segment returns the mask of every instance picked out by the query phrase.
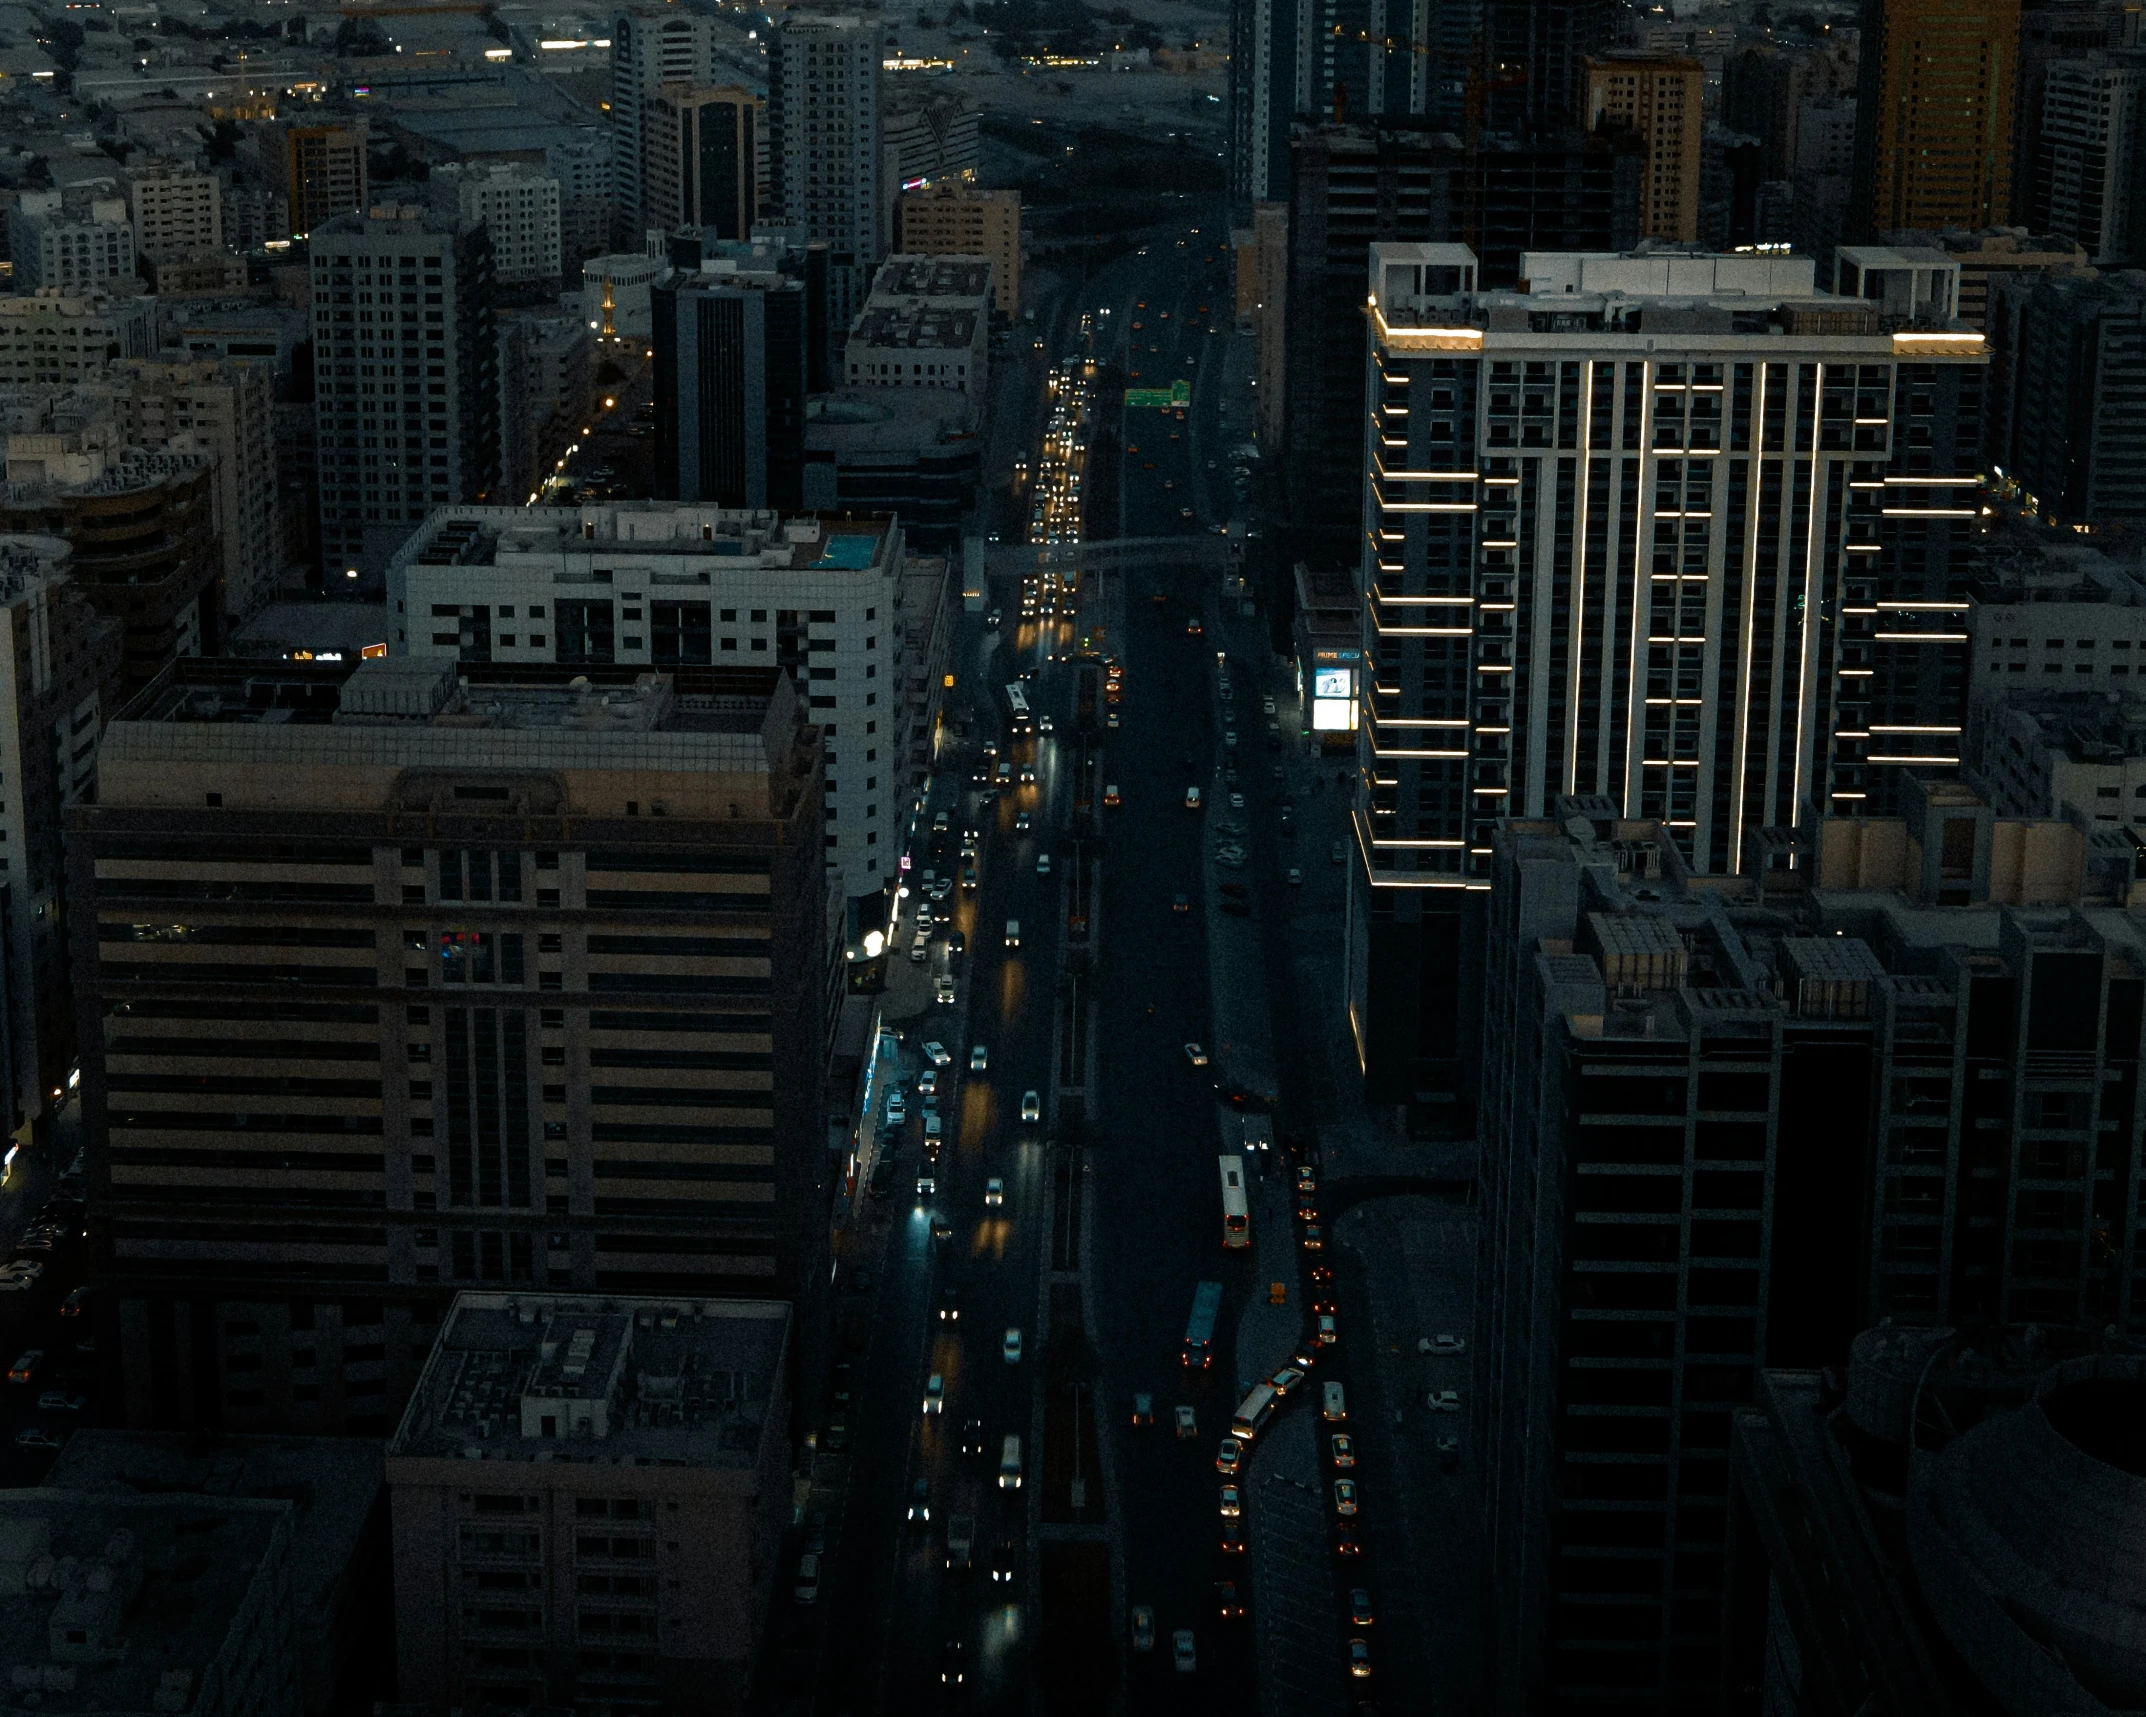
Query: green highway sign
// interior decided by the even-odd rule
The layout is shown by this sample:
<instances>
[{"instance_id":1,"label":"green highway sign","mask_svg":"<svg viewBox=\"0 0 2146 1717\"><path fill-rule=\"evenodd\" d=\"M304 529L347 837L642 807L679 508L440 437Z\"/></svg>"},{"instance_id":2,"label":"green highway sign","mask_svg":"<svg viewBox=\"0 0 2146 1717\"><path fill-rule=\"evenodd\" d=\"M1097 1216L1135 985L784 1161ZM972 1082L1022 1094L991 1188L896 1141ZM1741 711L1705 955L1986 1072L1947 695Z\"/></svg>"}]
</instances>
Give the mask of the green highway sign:
<instances>
[{"instance_id":1,"label":"green highway sign","mask_svg":"<svg viewBox=\"0 0 2146 1717\"><path fill-rule=\"evenodd\" d=\"M1124 392L1124 403L1127 409L1168 409L1189 407L1191 391L1189 380L1179 379L1169 389L1129 388Z\"/></svg>"}]
</instances>

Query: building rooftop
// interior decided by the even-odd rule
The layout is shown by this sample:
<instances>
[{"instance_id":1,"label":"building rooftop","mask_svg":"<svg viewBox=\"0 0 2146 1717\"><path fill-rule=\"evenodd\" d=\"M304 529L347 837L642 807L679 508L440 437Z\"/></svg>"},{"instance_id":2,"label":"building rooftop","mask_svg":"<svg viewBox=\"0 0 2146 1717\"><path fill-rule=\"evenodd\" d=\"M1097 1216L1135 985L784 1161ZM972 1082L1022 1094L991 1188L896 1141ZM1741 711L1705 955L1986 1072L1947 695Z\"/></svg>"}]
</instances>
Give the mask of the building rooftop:
<instances>
[{"instance_id":1,"label":"building rooftop","mask_svg":"<svg viewBox=\"0 0 2146 1717\"><path fill-rule=\"evenodd\" d=\"M891 520L809 515L787 519L770 510L747 511L669 502L625 502L571 507L439 507L397 554L389 583L416 567L512 567L519 556L555 568L561 575L602 581L633 572L676 573L678 557L690 562L694 581L707 583L708 574L776 570L864 570L882 565L895 530Z\"/></svg>"},{"instance_id":2,"label":"building rooftop","mask_svg":"<svg viewBox=\"0 0 2146 1717\"><path fill-rule=\"evenodd\" d=\"M783 1425L769 1423L769 1404L779 1394L791 1308L774 1301L624 1299L592 1296L462 1293L454 1300L388 1452L388 1458L664 1465L753 1469L760 1464L764 1437L786 1435Z\"/></svg>"},{"instance_id":3,"label":"building rooftop","mask_svg":"<svg viewBox=\"0 0 2146 1717\"><path fill-rule=\"evenodd\" d=\"M954 254L940 255L898 253L885 259L873 281L869 301L875 303L885 300L947 298L968 299L980 304L989 296L991 264L987 258Z\"/></svg>"},{"instance_id":4,"label":"building rooftop","mask_svg":"<svg viewBox=\"0 0 2146 1717\"><path fill-rule=\"evenodd\" d=\"M894 452L976 436L975 412L964 396L952 390L871 388L839 390L812 398L807 407L806 440L809 449L846 455Z\"/></svg>"},{"instance_id":5,"label":"building rooftop","mask_svg":"<svg viewBox=\"0 0 2146 1717\"><path fill-rule=\"evenodd\" d=\"M851 324L850 348L968 351L976 347L982 310L972 307L949 308L929 300L887 303L875 297Z\"/></svg>"},{"instance_id":6,"label":"building rooftop","mask_svg":"<svg viewBox=\"0 0 2146 1717\"><path fill-rule=\"evenodd\" d=\"M10 1664L11 1709L56 1713L190 1712L232 1629L256 1601L255 1582L286 1570L293 1507L289 1502L226 1496L123 1496L49 1487L0 1492L0 1651Z\"/></svg>"}]
</instances>

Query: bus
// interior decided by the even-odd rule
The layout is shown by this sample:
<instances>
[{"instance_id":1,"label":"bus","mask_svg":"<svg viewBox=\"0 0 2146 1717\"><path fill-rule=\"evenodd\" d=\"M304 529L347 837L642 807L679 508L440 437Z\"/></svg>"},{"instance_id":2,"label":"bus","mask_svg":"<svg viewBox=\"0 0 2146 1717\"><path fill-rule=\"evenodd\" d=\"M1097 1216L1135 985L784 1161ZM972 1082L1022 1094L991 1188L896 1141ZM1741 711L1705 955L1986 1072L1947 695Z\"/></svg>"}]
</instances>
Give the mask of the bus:
<instances>
[{"instance_id":1,"label":"bus","mask_svg":"<svg viewBox=\"0 0 2146 1717\"><path fill-rule=\"evenodd\" d=\"M1244 1249L1249 1247L1249 1218L1242 1157L1232 1155L1219 1157L1223 1217L1222 1224L1222 1242L1225 1249Z\"/></svg>"},{"instance_id":2,"label":"bus","mask_svg":"<svg viewBox=\"0 0 2146 1717\"><path fill-rule=\"evenodd\" d=\"M1018 682L1012 682L1005 687L1010 716L1010 732L1017 736L1025 736L1031 732L1033 723L1031 711L1024 686Z\"/></svg>"},{"instance_id":3,"label":"bus","mask_svg":"<svg viewBox=\"0 0 2146 1717\"><path fill-rule=\"evenodd\" d=\"M1230 1433L1243 1441L1251 1441L1271 1418L1280 1398L1271 1384L1261 1383L1251 1390L1236 1410Z\"/></svg>"},{"instance_id":4,"label":"bus","mask_svg":"<svg viewBox=\"0 0 2146 1717\"><path fill-rule=\"evenodd\" d=\"M1188 1368L1206 1369L1211 1365L1213 1331L1223 1292L1220 1282L1202 1281L1197 1286L1181 1353L1181 1363Z\"/></svg>"}]
</instances>

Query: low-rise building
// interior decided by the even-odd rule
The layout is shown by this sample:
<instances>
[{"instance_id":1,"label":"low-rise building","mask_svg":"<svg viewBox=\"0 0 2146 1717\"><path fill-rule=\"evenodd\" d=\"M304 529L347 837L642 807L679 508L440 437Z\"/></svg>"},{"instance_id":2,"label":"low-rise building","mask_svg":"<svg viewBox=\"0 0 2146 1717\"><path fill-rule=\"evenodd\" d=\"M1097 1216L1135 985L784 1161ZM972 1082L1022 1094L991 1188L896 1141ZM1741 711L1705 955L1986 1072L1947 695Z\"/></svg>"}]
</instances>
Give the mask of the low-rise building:
<instances>
[{"instance_id":1,"label":"low-rise building","mask_svg":"<svg viewBox=\"0 0 2146 1717\"><path fill-rule=\"evenodd\" d=\"M589 257L582 268L582 306L585 319L599 340L645 349L652 335L651 286L669 267L662 257L641 253L616 253Z\"/></svg>"},{"instance_id":2,"label":"low-rise building","mask_svg":"<svg viewBox=\"0 0 2146 1717\"><path fill-rule=\"evenodd\" d=\"M929 388L956 391L980 403L986 398L991 263L984 257L895 255L882 264L864 308L851 325L845 356L846 383L850 388Z\"/></svg>"},{"instance_id":3,"label":"low-rise building","mask_svg":"<svg viewBox=\"0 0 2146 1717\"><path fill-rule=\"evenodd\" d=\"M111 357L148 357L155 350L157 301L145 296L68 295L42 291L0 297L0 386L71 385L101 370Z\"/></svg>"},{"instance_id":4,"label":"low-rise building","mask_svg":"<svg viewBox=\"0 0 2146 1717\"><path fill-rule=\"evenodd\" d=\"M136 243L125 200L104 183L77 193L59 190L21 191L6 220L14 287L18 293L57 292L75 295L127 288L136 277Z\"/></svg>"},{"instance_id":5,"label":"low-rise building","mask_svg":"<svg viewBox=\"0 0 2146 1717\"><path fill-rule=\"evenodd\" d=\"M841 390L811 399L804 428L803 496L806 509L866 515L885 513L899 517L909 544L939 554L952 553L977 502L983 445L974 410L965 397L936 390L858 388Z\"/></svg>"},{"instance_id":6,"label":"low-rise building","mask_svg":"<svg viewBox=\"0 0 2146 1717\"><path fill-rule=\"evenodd\" d=\"M199 1717L301 1717L302 1700L290 1502L244 1497L119 1496L46 1486L0 1492L0 1653L8 1660L13 1701L19 1709L91 1713L184 1713Z\"/></svg>"},{"instance_id":7,"label":"low-rise building","mask_svg":"<svg viewBox=\"0 0 2146 1717\"><path fill-rule=\"evenodd\" d=\"M744 1706L790 1504L788 1416L791 1308L781 1302L467 1291L456 1296L386 1455L395 1544L396 1648L401 1698L433 1709L641 1704L734 1717Z\"/></svg>"},{"instance_id":8,"label":"low-rise building","mask_svg":"<svg viewBox=\"0 0 2146 1717\"><path fill-rule=\"evenodd\" d=\"M388 607L395 653L476 662L672 670L710 666L775 668L794 676L812 721L827 737L825 859L849 896L879 892L897 879L902 817L891 762L913 713L896 691L901 648L891 623L907 546L900 523L651 502L561 507L440 508L396 557L388 572Z\"/></svg>"},{"instance_id":9,"label":"low-rise building","mask_svg":"<svg viewBox=\"0 0 2146 1717\"><path fill-rule=\"evenodd\" d=\"M201 1499L213 1505L231 1497L291 1504L289 1552L305 1717L327 1717L355 1695L385 1692L388 1682L378 1644L392 1617L387 1511L381 1445L374 1440L165 1433L84 1428L70 1436L47 1476L46 1487L98 1497L143 1495Z\"/></svg>"}]
</instances>

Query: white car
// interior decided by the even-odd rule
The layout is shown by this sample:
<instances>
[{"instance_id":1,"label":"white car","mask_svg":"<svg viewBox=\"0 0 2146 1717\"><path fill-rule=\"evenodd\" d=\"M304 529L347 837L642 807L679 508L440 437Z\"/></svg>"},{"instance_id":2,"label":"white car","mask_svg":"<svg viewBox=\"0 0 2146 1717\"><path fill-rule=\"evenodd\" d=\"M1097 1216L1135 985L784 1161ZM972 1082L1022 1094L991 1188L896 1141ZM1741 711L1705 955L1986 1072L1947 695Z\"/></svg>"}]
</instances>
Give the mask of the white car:
<instances>
[{"instance_id":1,"label":"white car","mask_svg":"<svg viewBox=\"0 0 2146 1717\"><path fill-rule=\"evenodd\" d=\"M1003 1340L1002 1351L1007 1364L1018 1364L1022 1356L1022 1333L1019 1328L1013 1327L1006 1330Z\"/></svg>"},{"instance_id":2,"label":"white car","mask_svg":"<svg viewBox=\"0 0 2146 1717\"><path fill-rule=\"evenodd\" d=\"M952 1005L956 1002L957 994L955 981L952 977L941 975L935 981L935 1000L938 1005Z\"/></svg>"},{"instance_id":3,"label":"white car","mask_svg":"<svg viewBox=\"0 0 2146 1717\"><path fill-rule=\"evenodd\" d=\"M1207 1066L1210 1060L1202 1044L1196 1042L1187 1042L1183 1047L1191 1065L1197 1068Z\"/></svg>"},{"instance_id":4,"label":"white car","mask_svg":"<svg viewBox=\"0 0 2146 1717\"><path fill-rule=\"evenodd\" d=\"M984 1197L984 1201L987 1207L1001 1207L1004 1201L1004 1189L1003 1180L997 1176L987 1179Z\"/></svg>"},{"instance_id":5,"label":"white car","mask_svg":"<svg viewBox=\"0 0 2146 1717\"><path fill-rule=\"evenodd\" d=\"M941 1044L933 1040L922 1045L922 1052L928 1061L935 1067L945 1067L951 1063L953 1055Z\"/></svg>"},{"instance_id":6,"label":"white car","mask_svg":"<svg viewBox=\"0 0 2146 1717\"><path fill-rule=\"evenodd\" d=\"M972 1072L985 1072L988 1066L988 1051L985 1045L972 1046L969 1065Z\"/></svg>"},{"instance_id":7,"label":"white car","mask_svg":"<svg viewBox=\"0 0 2146 1717\"><path fill-rule=\"evenodd\" d=\"M943 1414L945 1393L944 1378L942 1374L932 1374L928 1377L923 1401L923 1413L928 1416Z\"/></svg>"},{"instance_id":8,"label":"white car","mask_svg":"<svg viewBox=\"0 0 2146 1717\"><path fill-rule=\"evenodd\" d=\"M1434 1411L1458 1412L1460 1408L1460 1399L1457 1391L1448 1389L1440 1391L1431 1391L1426 1404Z\"/></svg>"},{"instance_id":9,"label":"white car","mask_svg":"<svg viewBox=\"0 0 2146 1717\"><path fill-rule=\"evenodd\" d=\"M1037 858L1036 873L1040 876L1049 876L1051 867L1049 853L1040 853Z\"/></svg>"},{"instance_id":10,"label":"white car","mask_svg":"<svg viewBox=\"0 0 2146 1717\"><path fill-rule=\"evenodd\" d=\"M1420 1340L1419 1350L1427 1354L1456 1355L1465 1352L1467 1344L1465 1338L1451 1333L1442 1333Z\"/></svg>"},{"instance_id":11,"label":"white car","mask_svg":"<svg viewBox=\"0 0 2146 1717\"><path fill-rule=\"evenodd\" d=\"M1040 1096L1037 1091L1031 1090L1024 1093L1021 1101L1020 1118L1023 1123L1034 1123L1040 1121Z\"/></svg>"}]
</instances>

